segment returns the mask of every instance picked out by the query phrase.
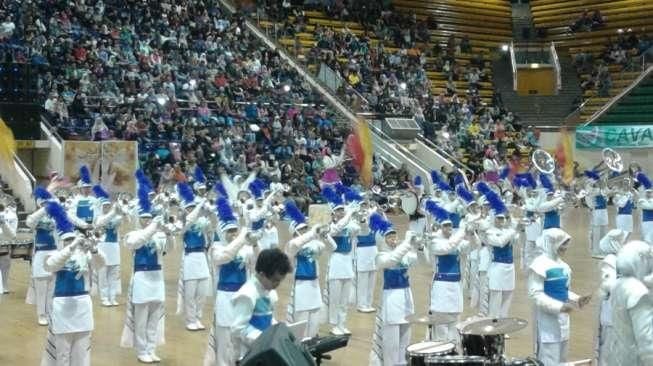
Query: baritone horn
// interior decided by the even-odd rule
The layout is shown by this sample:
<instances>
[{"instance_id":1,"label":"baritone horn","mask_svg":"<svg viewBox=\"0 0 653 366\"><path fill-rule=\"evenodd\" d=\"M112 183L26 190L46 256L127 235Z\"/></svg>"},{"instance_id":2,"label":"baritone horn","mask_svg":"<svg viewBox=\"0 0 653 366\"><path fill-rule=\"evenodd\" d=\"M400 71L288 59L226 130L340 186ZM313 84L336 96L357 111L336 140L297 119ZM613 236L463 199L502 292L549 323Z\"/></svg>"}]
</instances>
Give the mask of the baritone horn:
<instances>
[{"instance_id":1,"label":"baritone horn","mask_svg":"<svg viewBox=\"0 0 653 366\"><path fill-rule=\"evenodd\" d=\"M531 156L531 160L534 167L541 173L548 174L552 174L555 169L555 161L551 155L546 151L542 149L536 149Z\"/></svg>"}]
</instances>

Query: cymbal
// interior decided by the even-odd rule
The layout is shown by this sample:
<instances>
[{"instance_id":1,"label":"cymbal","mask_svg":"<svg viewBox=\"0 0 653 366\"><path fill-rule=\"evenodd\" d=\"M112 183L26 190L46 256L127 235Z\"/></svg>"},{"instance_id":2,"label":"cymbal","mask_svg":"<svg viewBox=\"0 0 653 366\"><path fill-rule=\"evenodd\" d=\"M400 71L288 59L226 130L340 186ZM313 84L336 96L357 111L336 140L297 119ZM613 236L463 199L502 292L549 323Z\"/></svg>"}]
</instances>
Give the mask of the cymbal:
<instances>
[{"instance_id":1,"label":"cymbal","mask_svg":"<svg viewBox=\"0 0 653 366\"><path fill-rule=\"evenodd\" d=\"M526 320L518 318L492 318L490 319L484 319L472 322L464 326L461 330L461 334L482 335L497 335L513 333L526 327L528 323Z\"/></svg>"},{"instance_id":2,"label":"cymbal","mask_svg":"<svg viewBox=\"0 0 653 366\"><path fill-rule=\"evenodd\" d=\"M436 314L416 314L406 317L407 321L412 324L422 324L427 325L444 324L451 323L456 321L456 314L446 314L438 313Z\"/></svg>"}]
</instances>

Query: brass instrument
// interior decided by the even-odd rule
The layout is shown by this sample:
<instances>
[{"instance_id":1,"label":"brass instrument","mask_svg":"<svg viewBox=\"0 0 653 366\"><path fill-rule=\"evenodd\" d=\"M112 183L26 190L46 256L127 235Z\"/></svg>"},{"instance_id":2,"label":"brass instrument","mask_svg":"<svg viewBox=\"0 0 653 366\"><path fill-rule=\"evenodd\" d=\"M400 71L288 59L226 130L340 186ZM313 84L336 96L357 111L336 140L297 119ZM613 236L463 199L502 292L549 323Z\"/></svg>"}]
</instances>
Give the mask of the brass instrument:
<instances>
[{"instance_id":1,"label":"brass instrument","mask_svg":"<svg viewBox=\"0 0 653 366\"><path fill-rule=\"evenodd\" d=\"M538 149L532 152L531 159L532 163L535 168L541 173L548 174L552 174L555 169L555 161L551 155L547 151L540 149Z\"/></svg>"}]
</instances>

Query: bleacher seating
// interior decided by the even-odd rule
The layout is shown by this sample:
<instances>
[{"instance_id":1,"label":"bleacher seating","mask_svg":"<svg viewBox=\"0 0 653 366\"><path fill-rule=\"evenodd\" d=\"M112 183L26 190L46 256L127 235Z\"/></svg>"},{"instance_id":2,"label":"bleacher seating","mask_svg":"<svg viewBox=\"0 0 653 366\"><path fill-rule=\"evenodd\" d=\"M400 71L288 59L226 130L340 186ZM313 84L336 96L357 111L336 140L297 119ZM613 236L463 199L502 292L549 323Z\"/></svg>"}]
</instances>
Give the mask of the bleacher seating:
<instances>
[{"instance_id":1,"label":"bleacher seating","mask_svg":"<svg viewBox=\"0 0 653 366\"><path fill-rule=\"evenodd\" d=\"M627 124L650 123L653 119L653 78L644 81L630 92L615 105L610 108L607 113L600 117L596 122L600 124Z\"/></svg>"}]
</instances>

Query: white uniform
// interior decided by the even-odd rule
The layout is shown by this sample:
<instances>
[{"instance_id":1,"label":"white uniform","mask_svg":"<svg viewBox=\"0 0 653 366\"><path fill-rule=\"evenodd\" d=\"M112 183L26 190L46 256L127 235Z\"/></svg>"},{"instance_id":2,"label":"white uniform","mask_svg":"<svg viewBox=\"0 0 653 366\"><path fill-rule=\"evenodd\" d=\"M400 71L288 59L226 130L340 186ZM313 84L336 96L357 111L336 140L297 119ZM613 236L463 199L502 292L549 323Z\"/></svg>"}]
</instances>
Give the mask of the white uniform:
<instances>
[{"instance_id":1,"label":"white uniform","mask_svg":"<svg viewBox=\"0 0 653 366\"><path fill-rule=\"evenodd\" d=\"M10 242L15 240L18 222L17 216L14 210L10 208L5 208L5 210L0 213L0 241L6 241ZM9 278L11 263L9 252L0 253L0 294L9 292Z\"/></svg>"},{"instance_id":2,"label":"white uniform","mask_svg":"<svg viewBox=\"0 0 653 366\"><path fill-rule=\"evenodd\" d=\"M615 194L613 201L617 209L616 224L616 228L629 232L633 232L633 216L632 212L634 208L633 194L629 192L620 191Z\"/></svg>"},{"instance_id":3,"label":"white uniform","mask_svg":"<svg viewBox=\"0 0 653 366\"><path fill-rule=\"evenodd\" d=\"M519 234L513 228L500 228L492 227L486 231L486 240L492 251L492 261L489 266L488 271L489 299L489 317L502 318L508 317L509 310L515 285L515 270L513 258L513 245Z\"/></svg>"},{"instance_id":4,"label":"white uniform","mask_svg":"<svg viewBox=\"0 0 653 366\"><path fill-rule=\"evenodd\" d=\"M44 269L56 275L53 303L53 307L51 312L46 347L41 363L42 366L87 366L91 364L90 350L91 344L91 332L94 328L92 301L88 291L89 286L88 267L91 263L100 266L104 264L104 255L99 251L93 255L74 248L72 244L45 257Z\"/></svg>"},{"instance_id":5,"label":"white uniform","mask_svg":"<svg viewBox=\"0 0 653 366\"><path fill-rule=\"evenodd\" d=\"M542 221L536 214L537 209L540 198L538 197L529 197L524 195L525 204L524 207L526 214L526 216L529 220L528 224L524 227L525 232L524 239L525 239L522 253L521 268L526 271L528 271L533 260L542 253L535 243L542 233Z\"/></svg>"},{"instance_id":6,"label":"white uniform","mask_svg":"<svg viewBox=\"0 0 653 366\"><path fill-rule=\"evenodd\" d=\"M576 301L579 297L569 290L571 275L571 268L558 256L558 248L566 241L570 239L569 235L558 229L553 229L543 236L539 244L543 251L542 255L538 256L531 265L528 284L529 296L533 301L535 306L535 323L537 347L537 358L546 366L557 366L565 362L568 350L569 330L569 314L561 311L563 304L569 301Z\"/></svg>"},{"instance_id":7,"label":"white uniform","mask_svg":"<svg viewBox=\"0 0 653 366\"><path fill-rule=\"evenodd\" d=\"M355 222L351 221L351 215L347 214L345 217L336 223L332 223L330 229L330 234L336 243L336 248L329 258L327 273L328 287L328 299L329 323L335 327L339 327L341 331L346 329L345 325L347 317L347 311L350 303L352 287L354 276L352 248L352 240L358 234L359 226Z\"/></svg>"},{"instance_id":8,"label":"white uniform","mask_svg":"<svg viewBox=\"0 0 653 366\"><path fill-rule=\"evenodd\" d=\"M73 217L78 219L88 224L92 224L96 215L97 208L97 198L90 196L85 196L78 194L73 197L69 205L65 205L69 208L68 216L72 219Z\"/></svg>"},{"instance_id":9,"label":"white uniform","mask_svg":"<svg viewBox=\"0 0 653 366\"><path fill-rule=\"evenodd\" d=\"M97 246L104 253L106 260L106 265L97 270L98 279L101 301L105 304L117 304L116 298L121 292L120 260L119 229L123 217L118 214L116 205L108 213L96 216L94 226L97 228L104 228L104 233L101 241Z\"/></svg>"},{"instance_id":10,"label":"white uniform","mask_svg":"<svg viewBox=\"0 0 653 366\"><path fill-rule=\"evenodd\" d=\"M26 225L35 231L34 240L34 253L32 261L32 273L31 271L32 284L29 289L26 302L30 304L36 304L37 317L43 325L49 316L52 305L52 296L54 289L54 277L51 272L46 271L44 267L44 262L45 258L53 253L57 250L57 242L55 232L55 226L54 222L47 214L45 207L42 207L26 217Z\"/></svg>"},{"instance_id":11,"label":"white uniform","mask_svg":"<svg viewBox=\"0 0 653 366\"><path fill-rule=\"evenodd\" d=\"M642 209L641 220L641 238L645 241L652 245L653 245L653 198L648 199L644 197L638 200L638 208Z\"/></svg>"},{"instance_id":12,"label":"white uniform","mask_svg":"<svg viewBox=\"0 0 653 366\"><path fill-rule=\"evenodd\" d=\"M160 257L166 249L166 235L158 230L158 225L153 222L145 228L128 233L125 239L125 246L134 252L134 271L129 291L129 300L127 304L127 312L121 340L121 347L135 347L138 357L155 355L156 346L165 343L164 331L165 313L164 307L165 295L165 286L163 272Z\"/></svg>"},{"instance_id":13,"label":"white uniform","mask_svg":"<svg viewBox=\"0 0 653 366\"><path fill-rule=\"evenodd\" d=\"M366 311L372 309L372 305L374 292L374 288L376 283L376 264L375 260L377 253L376 239L374 233L370 232L367 224L361 224L361 231L356 238L356 253L355 257L356 269L356 289L357 307L359 310Z\"/></svg>"},{"instance_id":14,"label":"white uniform","mask_svg":"<svg viewBox=\"0 0 653 366\"><path fill-rule=\"evenodd\" d=\"M616 280L616 254L608 254L603 259L600 265L601 275L601 285L599 289L599 300L601 301L599 307L599 321L598 338L596 342L596 350L595 354L598 366L608 366L608 346L613 335L612 318L612 310L611 306L610 295L614 287Z\"/></svg>"},{"instance_id":15,"label":"white uniform","mask_svg":"<svg viewBox=\"0 0 653 366\"><path fill-rule=\"evenodd\" d=\"M457 331L455 325L459 320L459 316L463 311L463 292L461 278L460 254L470 242L464 240L465 230L459 230L448 238L444 237L441 231L437 232L425 250L427 256L434 269L434 273L430 295L430 311L434 314L446 315L450 317L450 322L436 325L430 339L438 341L455 341L457 337Z\"/></svg>"},{"instance_id":16,"label":"white uniform","mask_svg":"<svg viewBox=\"0 0 653 366\"><path fill-rule=\"evenodd\" d=\"M234 310L232 299L237 292L247 281L248 275L254 269L255 255L252 246L246 245L246 230L242 230L238 236L227 245L219 241L214 241L211 248L210 257L213 266L217 266L217 289L214 310L214 323L212 331L209 337L209 344L204 361L204 366L229 366L235 364L240 354L240 343L232 339L231 327L234 317Z\"/></svg>"},{"instance_id":17,"label":"white uniform","mask_svg":"<svg viewBox=\"0 0 653 366\"><path fill-rule=\"evenodd\" d=\"M597 188L588 188L589 195L585 198L586 203L591 210L590 230L589 234L590 252L593 256L600 255L599 241L604 237L607 232L607 228L609 223L607 207L608 194L605 190Z\"/></svg>"},{"instance_id":18,"label":"white uniform","mask_svg":"<svg viewBox=\"0 0 653 366\"><path fill-rule=\"evenodd\" d=\"M631 242L623 247L617 256L617 271L621 277L617 279L610 296L610 300L612 308L612 320L614 336L609 339L607 364L611 366L644 366L653 365L653 304L649 290L643 281L651 273L650 252L650 246L641 242Z\"/></svg>"},{"instance_id":19,"label":"white uniform","mask_svg":"<svg viewBox=\"0 0 653 366\"><path fill-rule=\"evenodd\" d=\"M386 246L377 255L377 266L379 270L383 270L383 290L380 309L377 314L372 349L370 353L370 366L385 366L406 365L405 351L410 343L411 329L406 317L414 313L414 303L409 281L408 270L417 260L417 255L412 249L410 237L392 250Z\"/></svg>"},{"instance_id":20,"label":"white uniform","mask_svg":"<svg viewBox=\"0 0 653 366\"><path fill-rule=\"evenodd\" d=\"M318 335L320 322L320 311L323 307L322 296L319 283L319 271L318 258L326 249L331 250L336 250L336 242L329 236L322 240L318 238L313 230L303 234L290 240L286 249L289 258L295 258L296 260L294 284L291 293L291 299L288 305L288 321L292 323L305 320L307 321L307 325L305 329L304 337L313 337Z\"/></svg>"}]
</instances>

